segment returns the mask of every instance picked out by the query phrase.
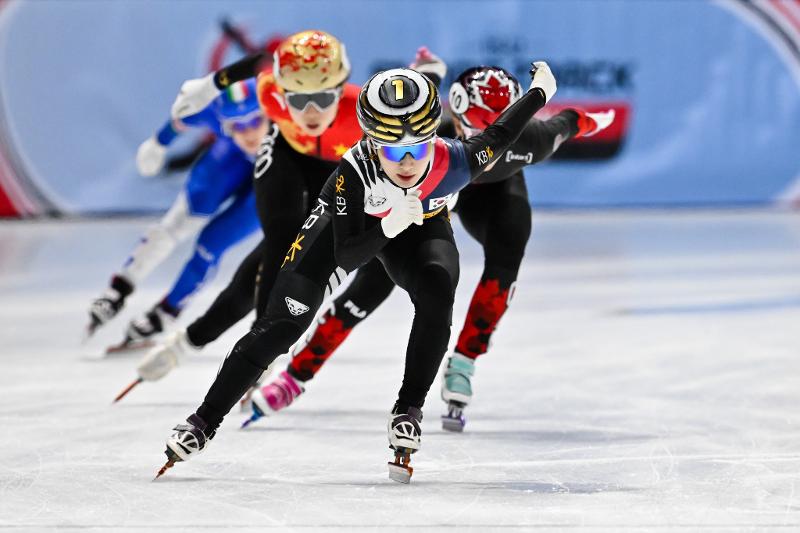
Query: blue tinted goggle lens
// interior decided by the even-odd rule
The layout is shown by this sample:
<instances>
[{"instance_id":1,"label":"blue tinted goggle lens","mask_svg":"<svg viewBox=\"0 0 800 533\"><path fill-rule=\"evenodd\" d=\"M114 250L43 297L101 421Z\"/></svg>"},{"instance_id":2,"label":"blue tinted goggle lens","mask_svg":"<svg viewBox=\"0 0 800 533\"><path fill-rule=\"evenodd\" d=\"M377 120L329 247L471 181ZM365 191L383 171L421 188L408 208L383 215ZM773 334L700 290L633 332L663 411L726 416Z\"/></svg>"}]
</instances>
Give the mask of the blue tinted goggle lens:
<instances>
[{"instance_id":1,"label":"blue tinted goggle lens","mask_svg":"<svg viewBox=\"0 0 800 533\"><path fill-rule=\"evenodd\" d=\"M226 121L226 125L228 129L234 132L244 132L250 129L258 128L264 121L263 115L257 115L249 119L239 121L235 119Z\"/></svg>"},{"instance_id":2,"label":"blue tinted goggle lens","mask_svg":"<svg viewBox=\"0 0 800 533\"><path fill-rule=\"evenodd\" d=\"M410 154L413 159L420 160L427 156L432 143L428 141L419 144L404 146L389 146L381 145L380 149L385 158L393 162L399 162L404 158L406 154Z\"/></svg>"}]
</instances>

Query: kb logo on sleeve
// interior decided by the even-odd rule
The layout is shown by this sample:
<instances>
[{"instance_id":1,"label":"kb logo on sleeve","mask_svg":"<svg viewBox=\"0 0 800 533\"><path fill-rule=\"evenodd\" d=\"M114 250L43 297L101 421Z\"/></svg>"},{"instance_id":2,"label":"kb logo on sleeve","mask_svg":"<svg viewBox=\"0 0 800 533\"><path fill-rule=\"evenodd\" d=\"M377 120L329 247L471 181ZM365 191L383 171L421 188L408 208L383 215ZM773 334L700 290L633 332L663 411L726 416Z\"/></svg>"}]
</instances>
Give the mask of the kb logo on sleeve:
<instances>
[{"instance_id":1,"label":"kb logo on sleeve","mask_svg":"<svg viewBox=\"0 0 800 533\"><path fill-rule=\"evenodd\" d=\"M493 151L491 147L487 145L486 149L479 152L475 154L480 166L481 165L486 165L493 156Z\"/></svg>"},{"instance_id":2,"label":"kb logo on sleeve","mask_svg":"<svg viewBox=\"0 0 800 533\"><path fill-rule=\"evenodd\" d=\"M347 215L347 207L346 198L341 195L345 192L344 183L344 175L339 175L336 181L336 215Z\"/></svg>"}]
</instances>

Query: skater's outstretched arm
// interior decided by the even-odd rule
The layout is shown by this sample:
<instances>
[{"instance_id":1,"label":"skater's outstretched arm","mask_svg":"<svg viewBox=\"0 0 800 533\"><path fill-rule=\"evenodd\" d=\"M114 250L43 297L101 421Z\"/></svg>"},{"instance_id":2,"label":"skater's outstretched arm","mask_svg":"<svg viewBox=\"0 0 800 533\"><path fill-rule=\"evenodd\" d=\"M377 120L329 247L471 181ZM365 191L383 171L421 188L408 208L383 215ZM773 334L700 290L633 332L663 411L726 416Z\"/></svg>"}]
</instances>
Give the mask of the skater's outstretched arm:
<instances>
[{"instance_id":1,"label":"skater's outstretched arm","mask_svg":"<svg viewBox=\"0 0 800 533\"><path fill-rule=\"evenodd\" d=\"M532 155L524 159L525 165L531 165L542 161L553 155L563 143L574 138L591 136L610 126L616 116L613 110L597 113L588 113L580 109L569 108L546 120L541 121L534 119L529 122L522 134L509 150L517 153L528 152Z\"/></svg>"},{"instance_id":2,"label":"skater's outstretched arm","mask_svg":"<svg viewBox=\"0 0 800 533\"><path fill-rule=\"evenodd\" d=\"M263 51L248 56L234 63L200 78L188 80L182 84L180 91L173 104L171 112L173 118L182 118L194 114L205 107L223 90L238 81L242 81L258 75L264 62L267 58Z\"/></svg>"},{"instance_id":3,"label":"skater's outstretched arm","mask_svg":"<svg viewBox=\"0 0 800 533\"><path fill-rule=\"evenodd\" d=\"M208 105L199 112L180 119L170 119L152 136L143 142L138 148L136 158L137 168L140 174L145 177L152 177L159 173L162 169L166 160L167 147L183 132L189 127L206 127L219 135L219 124L211 105Z\"/></svg>"}]
</instances>

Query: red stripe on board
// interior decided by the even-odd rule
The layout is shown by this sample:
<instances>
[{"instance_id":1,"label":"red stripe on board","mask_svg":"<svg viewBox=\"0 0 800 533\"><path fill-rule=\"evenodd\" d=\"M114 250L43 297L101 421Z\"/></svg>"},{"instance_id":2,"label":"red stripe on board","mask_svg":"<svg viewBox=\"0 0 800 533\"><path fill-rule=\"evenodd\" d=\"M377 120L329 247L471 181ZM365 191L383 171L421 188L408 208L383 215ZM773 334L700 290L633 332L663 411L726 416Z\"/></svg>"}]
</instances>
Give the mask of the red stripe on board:
<instances>
[{"instance_id":1,"label":"red stripe on board","mask_svg":"<svg viewBox=\"0 0 800 533\"><path fill-rule=\"evenodd\" d=\"M20 216L20 214L17 210L4 190L0 186L0 218L5 217L12 217L16 218Z\"/></svg>"}]
</instances>

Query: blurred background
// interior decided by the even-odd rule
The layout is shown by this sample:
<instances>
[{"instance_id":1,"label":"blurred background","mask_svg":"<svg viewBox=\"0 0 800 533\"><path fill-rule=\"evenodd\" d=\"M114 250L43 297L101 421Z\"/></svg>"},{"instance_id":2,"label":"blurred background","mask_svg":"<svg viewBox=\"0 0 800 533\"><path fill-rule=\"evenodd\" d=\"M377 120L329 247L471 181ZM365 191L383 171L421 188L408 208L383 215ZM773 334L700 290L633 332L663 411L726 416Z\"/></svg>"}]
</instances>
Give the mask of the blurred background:
<instances>
[{"instance_id":1,"label":"blurred background","mask_svg":"<svg viewBox=\"0 0 800 533\"><path fill-rule=\"evenodd\" d=\"M0 0L0 528L185 531L339 526L341 531L380 526L518 531L627 530L800 531L800 430L797 326L800 316L800 135L800 0L207 0ZM113 408L110 401L134 376L141 353L105 355L105 348L122 340L127 323L160 300L192 252L190 238L142 284L115 321L81 346L90 304L144 233L176 198L190 165L209 143L209 134L190 130L170 146L168 167L152 179L138 176L136 149L164 125L181 84L256 51L275 47L282 37L312 27L328 31L346 44L357 85L379 69L408 65L422 44L450 64L444 87L464 68L485 62L511 69L524 81L531 60L549 61L559 88L539 119L570 105L593 111L616 110L616 122L595 137L568 142L551 159L526 170L534 227L510 308L480 363L468 432L449 435L441 430L438 378L426 402L425 443L411 487L401 490L386 479L386 413L395 398L413 307L399 289L349 340L296 406L252 431L237 432L241 414L229 417L210 454L153 484L167 431L202 399L222 360L252 322L244 320L159 383L146 383ZM453 344L483 269L483 250L453 217L462 270L453 314ZM208 285L174 326L185 326L206 310L259 237L253 234L203 280Z\"/></svg>"},{"instance_id":2,"label":"blurred background","mask_svg":"<svg viewBox=\"0 0 800 533\"><path fill-rule=\"evenodd\" d=\"M248 51L275 46L282 36L314 26L332 32L346 44L353 67L352 83L362 84L375 70L409 64L418 46L425 45L448 62L450 78L468 66L486 62L514 70L522 80L531 60L548 60L558 80L558 94L541 116L572 104L589 110L616 109L617 122L598 136L564 145L551 162L526 170L533 205L560 207L793 205L800 199L800 2L728 0L612 1L526 0L369 2L357 0L321 1L54 1L0 0L0 216L146 214L166 209L180 188L185 165L203 144L202 134L185 135L170 150L173 165L156 179L144 180L137 173L134 158L137 146L164 123L181 82L238 59Z\"/></svg>"}]
</instances>

